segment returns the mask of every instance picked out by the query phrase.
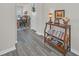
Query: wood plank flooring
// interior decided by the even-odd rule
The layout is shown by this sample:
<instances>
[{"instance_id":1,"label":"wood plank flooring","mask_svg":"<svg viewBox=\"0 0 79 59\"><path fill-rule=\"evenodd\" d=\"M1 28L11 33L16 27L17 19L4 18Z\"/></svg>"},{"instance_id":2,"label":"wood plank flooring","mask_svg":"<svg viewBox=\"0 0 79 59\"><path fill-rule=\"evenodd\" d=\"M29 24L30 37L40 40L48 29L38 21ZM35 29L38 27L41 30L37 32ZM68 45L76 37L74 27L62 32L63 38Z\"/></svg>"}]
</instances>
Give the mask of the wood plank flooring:
<instances>
[{"instance_id":1,"label":"wood plank flooring","mask_svg":"<svg viewBox=\"0 0 79 59\"><path fill-rule=\"evenodd\" d=\"M16 45L16 51L13 51L9 53L2 55L5 56L62 56L62 54L58 52L58 51L53 48L49 47L51 46L45 45L44 46L44 41L42 40L44 40L42 36L38 35L33 31L30 29L26 29L26 31L18 31L17 34L17 39L18 43ZM70 52L66 54L68 55L66 56L74 56L76 55Z\"/></svg>"}]
</instances>

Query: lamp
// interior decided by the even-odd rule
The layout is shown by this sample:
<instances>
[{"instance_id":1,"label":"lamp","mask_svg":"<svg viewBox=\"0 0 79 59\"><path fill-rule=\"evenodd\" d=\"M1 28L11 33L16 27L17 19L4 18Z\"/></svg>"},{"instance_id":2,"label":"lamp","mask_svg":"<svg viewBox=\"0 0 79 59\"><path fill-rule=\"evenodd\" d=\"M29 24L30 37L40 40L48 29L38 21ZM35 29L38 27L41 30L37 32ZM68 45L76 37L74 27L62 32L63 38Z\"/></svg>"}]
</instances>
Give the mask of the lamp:
<instances>
[{"instance_id":1,"label":"lamp","mask_svg":"<svg viewBox=\"0 0 79 59\"><path fill-rule=\"evenodd\" d=\"M52 23L51 18L52 18L52 14L51 11L48 15L50 19L49 22Z\"/></svg>"}]
</instances>

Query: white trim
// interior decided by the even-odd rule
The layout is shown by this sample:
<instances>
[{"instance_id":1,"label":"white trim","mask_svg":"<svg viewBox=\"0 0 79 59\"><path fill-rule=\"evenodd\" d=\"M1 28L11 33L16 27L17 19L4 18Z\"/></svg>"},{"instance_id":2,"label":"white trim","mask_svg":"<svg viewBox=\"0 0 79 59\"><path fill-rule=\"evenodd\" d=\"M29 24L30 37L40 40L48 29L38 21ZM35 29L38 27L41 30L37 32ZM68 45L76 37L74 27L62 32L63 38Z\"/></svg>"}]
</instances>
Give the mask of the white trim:
<instances>
[{"instance_id":1,"label":"white trim","mask_svg":"<svg viewBox=\"0 0 79 59\"><path fill-rule=\"evenodd\" d=\"M17 39L15 43L18 43Z\"/></svg>"},{"instance_id":2,"label":"white trim","mask_svg":"<svg viewBox=\"0 0 79 59\"><path fill-rule=\"evenodd\" d=\"M36 31L32 26L31 29Z\"/></svg>"},{"instance_id":3,"label":"white trim","mask_svg":"<svg viewBox=\"0 0 79 59\"><path fill-rule=\"evenodd\" d=\"M43 34L36 31L37 34L40 35L45 36Z\"/></svg>"},{"instance_id":4,"label":"white trim","mask_svg":"<svg viewBox=\"0 0 79 59\"><path fill-rule=\"evenodd\" d=\"M44 34L37 31L33 28L32 27L30 28L36 31L36 34L44 36Z\"/></svg>"},{"instance_id":5,"label":"white trim","mask_svg":"<svg viewBox=\"0 0 79 59\"><path fill-rule=\"evenodd\" d=\"M71 51L77 55L79 55L79 51L75 50L76 49L71 49Z\"/></svg>"},{"instance_id":6,"label":"white trim","mask_svg":"<svg viewBox=\"0 0 79 59\"><path fill-rule=\"evenodd\" d=\"M0 51L0 55L6 54L7 53L16 49L15 46L12 47L2 51Z\"/></svg>"}]
</instances>

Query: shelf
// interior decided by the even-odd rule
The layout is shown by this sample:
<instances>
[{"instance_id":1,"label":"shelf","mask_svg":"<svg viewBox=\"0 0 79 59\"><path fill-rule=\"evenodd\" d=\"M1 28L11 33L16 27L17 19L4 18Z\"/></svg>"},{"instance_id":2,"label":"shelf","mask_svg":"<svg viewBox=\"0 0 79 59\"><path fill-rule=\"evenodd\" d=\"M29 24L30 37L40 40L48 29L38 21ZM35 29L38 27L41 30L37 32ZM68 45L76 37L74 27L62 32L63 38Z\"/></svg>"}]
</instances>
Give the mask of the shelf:
<instances>
[{"instance_id":1,"label":"shelf","mask_svg":"<svg viewBox=\"0 0 79 59\"><path fill-rule=\"evenodd\" d=\"M67 28L71 26L70 25L58 24L60 25L51 23L46 23L46 24L55 26L63 28Z\"/></svg>"},{"instance_id":2,"label":"shelf","mask_svg":"<svg viewBox=\"0 0 79 59\"><path fill-rule=\"evenodd\" d=\"M65 49L62 47L55 45L52 46L56 48L61 52L64 53Z\"/></svg>"},{"instance_id":3,"label":"shelf","mask_svg":"<svg viewBox=\"0 0 79 59\"><path fill-rule=\"evenodd\" d=\"M63 53L64 53L65 50L64 47L58 46L59 45L55 45L51 43L49 43L46 39L45 43L49 45L50 46L51 46L55 48L57 48L57 50L58 50Z\"/></svg>"},{"instance_id":4,"label":"shelf","mask_svg":"<svg viewBox=\"0 0 79 59\"><path fill-rule=\"evenodd\" d=\"M71 34L71 25L65 25L65 24L53 24L53 23L50 23L48 22L48 23L47 22L44 30L44 42L47 43L49 46L53 47L58 50L59 52L63 53L63 55L66 55L67 52L68 50L68 49L70 49L70 39L72 38L70 37L71 35L70 35ZM52 31L52 28L54 28L57 29L57 31L60 31L61 29L64 29L62 31L64 30L64 34L61 34L61 32L60 33L58 32L58 35L57 32L54 33L54 31ZM46 29L49 29L50 31L47 32L47 30ZM69 34L68 36L67 34ZM60 28L58 29L58 28ZM69 46L69 48L68 47ZM56 27L56 28L55 28ZM56 34L55 33L56 33ZM67 37L68 37L68 38ZM67 45L67 46L66 45Z\"/></svg>"},{"instance_id":5,"label":"shelf","mask_svg":"<svg viewBox=\"0 0 79 59\"><path fill-rule=\"evenodd\" d=\"M63 42L65 41L57 37L47 33L48 32L44 32L51 36L57 38L59 40L63 41Z\"/></svg>"}]
</instances>

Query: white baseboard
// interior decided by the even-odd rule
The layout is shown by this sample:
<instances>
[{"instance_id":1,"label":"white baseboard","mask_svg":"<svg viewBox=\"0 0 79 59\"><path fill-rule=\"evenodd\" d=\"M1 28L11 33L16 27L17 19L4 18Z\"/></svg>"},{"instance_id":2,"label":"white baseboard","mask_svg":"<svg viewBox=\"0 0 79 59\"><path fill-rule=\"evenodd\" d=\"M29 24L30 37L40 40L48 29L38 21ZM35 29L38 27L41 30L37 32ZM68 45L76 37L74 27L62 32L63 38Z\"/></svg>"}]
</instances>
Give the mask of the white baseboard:
<instances>
[{"instance_id":1,"label":"white baseboard","mask_svg":"<svg viewBox=\"0 0 79 59\"><path fill-rule=\"evenodd\" d=\"M75 50L76 49L71 49L71 51L77 55L79 55L79 51Z\"/></svg>"},{"instance_id":2,"label":"white baseboard","mask_svg":"<svg viewBox=\"0 0 79 59\"><path fill-rule=\"evenodd\" d=\"M35 28L32 27L30 28L36 31Z\"/></svg>"},{"instance_id":3,"label":"white baseboard","mask_svg":"<svg viewBox=\"0 0 79 59\"><path fill-rule=\"evenodd\" d=\"M33 28L31 26L31 29L35 30L38 35L40 35L44 36L44 34L42 33L40 33Z\"/></svg>"},{"instance_id":4,"label":"white baseboard","mask_svg":"<svg viewBox=\"0 0 79 59\"><path fill-rule=\"evenodd\" d=\"M17 39L15 43L18 43Z\"/></svg>"},{"instance_id":5,"label":"white baseboard","mask_svg":"<svg viewBox=\"0 0 79 59\"><path fill-rule=\"evenodd\" d=\"M45 35L36 31L37 34L40 35L44 36Z\"/></svg>"},{"instance_id":6,"label":"white baseboard","mask_svg":"<svg viewBox=\"0 0 79 59\"><path fill-rule=\"evenodd\" d=\"M0 51L0 55L6 54L7 53L16 49L15 46L12 47L2 51Z\"/></svg>"}]
</instances>

